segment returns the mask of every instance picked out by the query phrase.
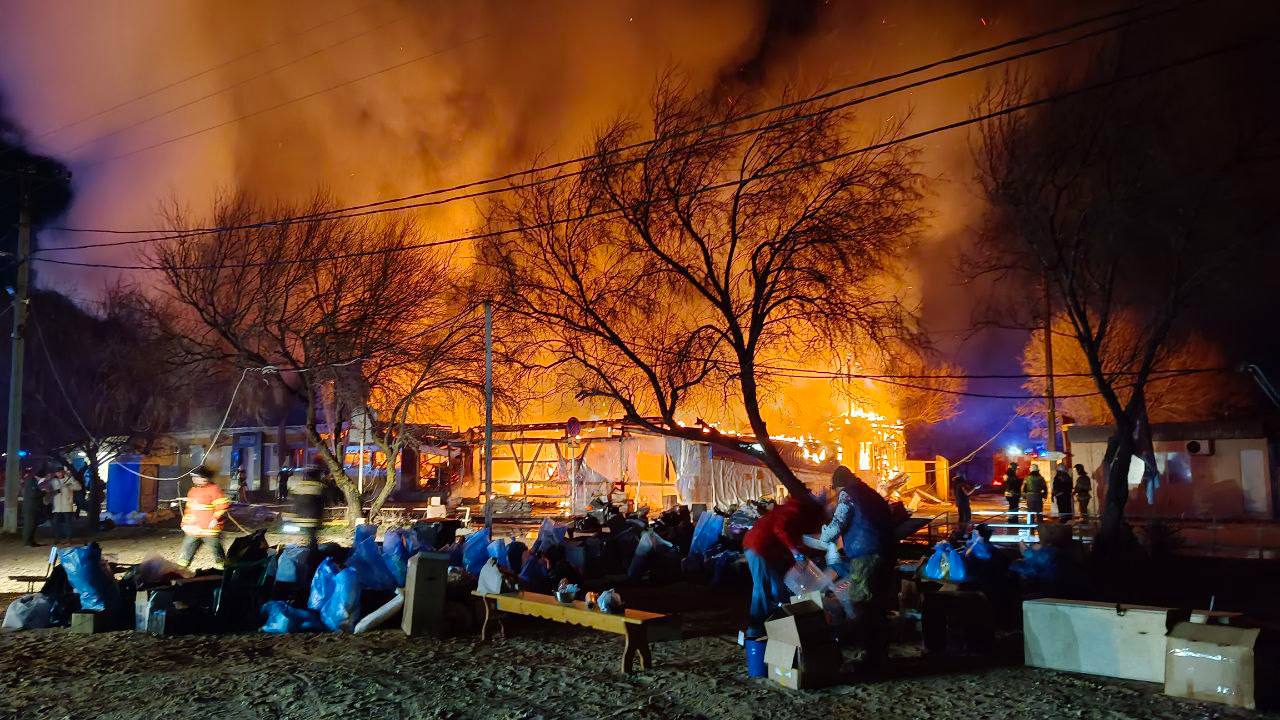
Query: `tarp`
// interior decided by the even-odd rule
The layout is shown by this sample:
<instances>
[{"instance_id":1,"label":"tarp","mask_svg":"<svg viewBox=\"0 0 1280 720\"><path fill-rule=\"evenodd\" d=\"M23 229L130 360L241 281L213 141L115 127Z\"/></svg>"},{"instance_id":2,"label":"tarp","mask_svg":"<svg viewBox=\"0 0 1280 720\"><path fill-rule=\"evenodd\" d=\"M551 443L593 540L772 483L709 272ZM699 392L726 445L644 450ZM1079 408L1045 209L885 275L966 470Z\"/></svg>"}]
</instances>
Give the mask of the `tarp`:
<instances>
[{"instance_id":1,"label":"tarp","mask_svg":"<svg viewBox=\"0 0 1280 720\"><path fill-rule=\"evenodd\" d=\"M714 448L704 443L679 439L667 439L667 453L676 469L676 488L678 503L688 505L702 503L725 510L751 500L756 500L773 492L776 480L772 473L765 467L715 457Z\"/></svg>"}]
</instances>

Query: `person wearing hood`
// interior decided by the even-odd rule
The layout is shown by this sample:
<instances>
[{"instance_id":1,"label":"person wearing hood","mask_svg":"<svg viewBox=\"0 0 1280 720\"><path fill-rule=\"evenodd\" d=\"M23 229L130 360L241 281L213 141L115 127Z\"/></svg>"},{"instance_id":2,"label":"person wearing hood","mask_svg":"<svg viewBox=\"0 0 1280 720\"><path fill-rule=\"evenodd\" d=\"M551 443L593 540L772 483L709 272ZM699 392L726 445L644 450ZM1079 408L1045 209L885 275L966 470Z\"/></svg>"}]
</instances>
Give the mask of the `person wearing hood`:
<instances>
[{"instance_id":1,"label":"person wearing hood","mask_svg":"<svg viewBox=\"0 0 1280 720\"><path fill-rule=\"evenodd\" d=\"M743 548L752 579L752 594L746 635L750 638L761 638L764 634L764 624L776 606L786 598L786 589L783 580L786 571L795 563L806 559L801 549L804 535L817 532L822 525L825 513L823 505L813 498L792 496L762 516L743 537Z\"/></svg>"},{"instance_id":2,"label":"person wearing hood","mask_svg":"<svg viewBox=\"0 0 1280 720\"><path fill-rule=\"evenodd\" d=\"M886 620L891 598L895 594L893 586L893 565L896 559L896 543L890 507L887 501L845 466L839 466L833 474L832 485L839 491L832 519L822 529L820 539L825 542L841 541L844 556L849 560L848 605L862 607L856 612L860 637L865 648L864 667L875 669L887 654Z\"/></svg>"}]
</instances>

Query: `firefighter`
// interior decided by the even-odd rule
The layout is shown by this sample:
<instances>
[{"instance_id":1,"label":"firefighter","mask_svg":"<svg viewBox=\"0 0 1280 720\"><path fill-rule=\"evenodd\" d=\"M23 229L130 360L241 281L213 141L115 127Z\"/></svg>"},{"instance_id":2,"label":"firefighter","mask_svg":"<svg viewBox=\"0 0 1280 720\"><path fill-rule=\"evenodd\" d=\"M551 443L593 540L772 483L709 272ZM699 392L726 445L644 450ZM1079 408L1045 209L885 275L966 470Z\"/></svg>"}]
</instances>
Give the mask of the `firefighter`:
<instances>
[{"instance_id":1,"label":"firefighter","mask_svg":"<svg viewBox=\"0 0 1280 720\"><path fill-rule=\"evenodd\" d=\"M1048 494L1048 486L1046 480L1040 472L1038 467L1033 465L1024 483L1024 490L1026 497L1026 509L1033 514L1032 523L1040 523L1043 511L1045 498Z\"/></svg>"},{"instance_id":2,"label":"firefighter","mask_svg":"<svg viewBox=\"0 0 1280 720\"><path fill-rule=\"evenodd\" d=\"M1073 516L1072 506L1073 480L1065 464L1059 464L1054 475L1051 488L1058 516L1069 522Z\"/></svg>"},{"instance_id":3,"label":"firefighter","mask_svg":"<svg viewBox=\"0 0 1280 720\"><path fill-rule=\"evenodd\" d=\"M1016 462L1011 462L1006 472L1004 483L1005 491L1005 495L1008 505L1010 523L1018 523L1018 518L1017 514L1021 502L1022 490L1022 479L1018 476Z\"/></svg>"},{"instance_id":4,"label":"firefighter","mask_svg":"<svg viewBox=\"0 0 1280 720\"><path fill-rule=\"evenodd\" d=\"M307 467L301 480L294 483L291 496L292 506L290 521L306 536L308 548L312 551L316 550L318 533L323 518L325 485L322 480L323 472L318 466L312 465Z\"/></svg>"},{"instance_id":5,"label":"firefighter","mask_svg":"<svg viewBox=\"0 0 1280 720\"><path fill-rule=\"evenodd\" d=\"M214 567L221 569L225 562L225 552L221 543L221 535L225 516L231 503L220 487L213 481L214 471L206 466L200 466L192 473L193 485L186 498L181 524L185 537L179 556L179 564L188 568L201 545L208 546L214 558Z\"/></svg>"}]
</instances>

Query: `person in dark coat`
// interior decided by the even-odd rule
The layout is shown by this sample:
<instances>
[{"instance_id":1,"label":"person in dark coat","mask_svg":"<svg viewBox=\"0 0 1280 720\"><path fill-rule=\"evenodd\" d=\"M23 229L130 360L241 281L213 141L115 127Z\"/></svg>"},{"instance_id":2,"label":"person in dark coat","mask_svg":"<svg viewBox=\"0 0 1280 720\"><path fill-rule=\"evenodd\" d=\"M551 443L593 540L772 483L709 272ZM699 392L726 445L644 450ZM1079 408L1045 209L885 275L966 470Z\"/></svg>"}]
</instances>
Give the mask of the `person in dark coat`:
<instances>
[{"instance_id":1,"label":"person in dark coat","mask_svg":"<svg viewBox=\"0 0 1280 720\"><path fill-rule=\"evenodd\" d=\"M1048 492L1048 486L1046 481L1039 471L1038 467L1033 465L1025 481L1023 489L1026 497L1026 509L1033 514L1032 522L1039 523L1044 509L1044 501Z\"/></svg>"},{"instance_id":2,"label":"person in dark coat","mask_svg":"<svg viewBox=\"0 0 1280 720\"><path fill-rule=\"evenodd\" d=\"M968 482L964 474L959 473L952 480L952 491L957 513L958 526L967 534L968 527L971 522L972 516L970 497L975 490L974 486Z\"/></svg>"},{"instance_id":3,"label":"person in dark coat","mask_svg":"<svg viewBox=\"0 0 1280 720\"><path fill-rule=\"evenodd\" d=\"M821 530L820 540L830 543L839 538L842 545L842 553L849 563L848 582L845 599L855 610L854 636L859 640L865 651L862 663L864 669L876 670L888 655L887 614L896 598L894 571L897 544L890 506L885 499L847 468L841 465L833 475L832 484L839 492L833 516Z\"/></svg>"},{"instance_id":4,"label":"person in dark coat","mask_svg":"<svg viewBox=\"0 0 1280 720\"><path fill-rule=\"evenodd\" d=\"M1082 518L1087 518L1089 513L1089 508L1092 492L1092 481L1082 464L1075 464L1076 476L1074 490L1079 513Z\"/></svg>"},{"instance_id":5,"label":"person in dark coat","mask_svg":"<svg viewBox=\"0 0 1280 720\"><path fill-rule=\"evenodd\" d=\"M1056 505L1057 515L1066 521L1072 520L1072 498L1073 484L1072 479L1065 465L1059 464L1053 477L1051 491Z\"/></svg>"},{"instance_id":6,"label":"person in dark coat","mask_svg":"<svg viewBox=\"0 0 1280 720\"><path fill-rule=\"evenodd\" d=\"M36 529L40 521L40 511L43 501L43 494L33 473L27 470L23 475L21 507L22 511L22 534L23 544L28 547L35 547L40 546L36 541Z\"/></svg>"},{"instance_id":7,"label":"person in dark coat","mask_svg":"<svg viewBox=\"0 0 1280 720\"><path fill-rule=\"evenodd\" d=\"M1017 513L1020 507L1022 492L1022 479L1018 476L1016 463L1011 462L1006 472L1004 483L1005 495L1008 505L1010 523L1018 523L1018 518Z\"/></svg>"}]
</instances>

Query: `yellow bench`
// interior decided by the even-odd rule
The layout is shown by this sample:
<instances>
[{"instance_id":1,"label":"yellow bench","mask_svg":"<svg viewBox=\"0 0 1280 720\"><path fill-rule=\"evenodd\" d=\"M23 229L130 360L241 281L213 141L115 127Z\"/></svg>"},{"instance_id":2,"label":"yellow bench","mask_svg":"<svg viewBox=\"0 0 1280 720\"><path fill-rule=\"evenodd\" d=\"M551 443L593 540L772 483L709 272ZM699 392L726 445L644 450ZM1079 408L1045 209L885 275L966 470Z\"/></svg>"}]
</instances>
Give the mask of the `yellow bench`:
<instances>
[{"instance_id":1,"label":"yellow bench","mask_svg":"<svg viewBox=\"0 0 1280 720\"><path fill-rule=\"evenodd\" d=\"M648 670L652 665L649 643L649 630L654 627L675 628L676 616L627 609L623 613L613 614L591 609L583 602L561 603L552 596L526 592L491 594L475 592L485 603L485 616L481 631L481 642L487 641L492 637L494 624L505 637L505 628L502 624L500 613L533 617L590 628L624 636L625 640L621 668L623 673L632 673L637 656L640 668Z\"/></svg>"}]
</instances>

